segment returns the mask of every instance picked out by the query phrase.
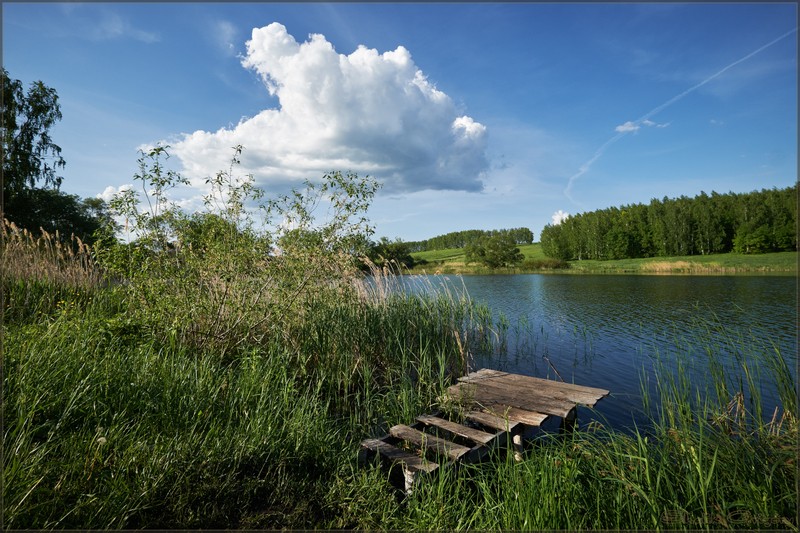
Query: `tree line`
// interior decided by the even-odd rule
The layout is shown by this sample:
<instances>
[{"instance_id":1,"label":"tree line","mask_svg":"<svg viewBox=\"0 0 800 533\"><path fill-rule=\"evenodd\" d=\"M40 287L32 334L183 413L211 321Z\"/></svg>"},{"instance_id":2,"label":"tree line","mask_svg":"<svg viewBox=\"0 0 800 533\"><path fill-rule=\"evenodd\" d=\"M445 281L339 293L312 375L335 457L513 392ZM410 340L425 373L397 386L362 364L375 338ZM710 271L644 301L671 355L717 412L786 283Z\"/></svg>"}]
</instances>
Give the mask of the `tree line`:
<instances>
[{"instance_id":1,"label":"tree line","mask_svg":"<svg viewBox=\"0 0 800 533\"><path fill-rule=\"evenodd\" d=\"M493 230L466 230L453 232L420 241L410 241L405 243L410 252L416 252L438 250L454 248L464 248L473 243L479 242L490 237L499 236L509 237L517 245L533 243L534 235L530 229L523 227L518 228Z\"/></svg>"},{"instance_id":2,"label":"tree line","mask_svg":"<svg viewBox=\"0 0 800 533\"><path fill-rule=\"evenodd\" d=\"M549 257L565 260L595 259L600 260L650 257L703 255L733 252L747 254L797 250L797 184L784 189L764 189L747 193L707 194L703 192L693 198L688 197L652 199L649 204L624 205L571 216L557 225L548 224L542 231L540 238L542 250Z\"/></svg>"}]
</instances>

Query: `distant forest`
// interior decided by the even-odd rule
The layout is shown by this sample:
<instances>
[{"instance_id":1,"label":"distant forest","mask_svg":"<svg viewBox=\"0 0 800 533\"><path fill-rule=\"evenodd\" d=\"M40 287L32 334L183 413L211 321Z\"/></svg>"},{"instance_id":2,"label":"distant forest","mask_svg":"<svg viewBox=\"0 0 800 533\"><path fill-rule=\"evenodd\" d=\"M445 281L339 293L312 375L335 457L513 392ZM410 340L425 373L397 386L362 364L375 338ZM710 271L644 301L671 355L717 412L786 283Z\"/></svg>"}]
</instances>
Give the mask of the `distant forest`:
<instances>
[{"instance_id":1,"label":"distant forest","mask_svg":"<svg viewBox=\"0 0 800 533\"><path fill-rule=\"evenodd\" d=\"M470 244L489 237L500 235L509 235L516 244L533 244L534 234L529 228L519 228L495 230L467 230L449 233L431 238L426 240L406 242L409 252L416 252L447 249L454 248L463 248Z\"/></svg>"},{"instance_id":2,"label":"distant forest","mask_svg":"<svg viewBox=\"0 0 800 533\"><path fill-rule=\"evenodd\" d=\"M546 225L540 236L542 251L549 257L565 260L598 259L617 259L668 256L687 256L734 252L747 254L797 250L797 185L788 188L764 190L741 194L733 193L708 195L704 192L694 198L654 199L648 204L625 205L571 216L557 225Z\"/></svg>"}]
</instances>

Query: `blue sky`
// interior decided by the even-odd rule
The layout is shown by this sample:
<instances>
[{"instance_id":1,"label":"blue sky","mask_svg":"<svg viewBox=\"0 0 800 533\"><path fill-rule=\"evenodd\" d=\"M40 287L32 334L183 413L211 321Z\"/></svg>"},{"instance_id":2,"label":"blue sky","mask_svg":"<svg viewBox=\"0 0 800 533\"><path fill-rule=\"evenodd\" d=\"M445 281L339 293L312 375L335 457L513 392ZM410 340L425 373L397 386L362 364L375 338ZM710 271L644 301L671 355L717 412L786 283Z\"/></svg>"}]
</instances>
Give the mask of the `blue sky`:
<instances>
[{"instance_id":1,"label":"blue sky","mask_svg":"<svg viewBox=\"0 0 800 533\"><path fill-rule=\"evenodd\" d=\"M368 214L379 236L415 241L456 230L530 227L537 237L558 212L571 214L665 197L791 186L797 179L797 3L665 4L371 3L3 3L3 63L11 77L28 84L39 79L58 91L64 119L51 132L67 163L62 190L84 197L110 194L133 182L138 147L164 142L172 145L170 163L194 184L173 197L187 209L201 210L204 179L227 167L235 143L244 145L241 173L251 172L269 196L335 169L372 175L384 184Z\"/></svg>"}]
</instances>

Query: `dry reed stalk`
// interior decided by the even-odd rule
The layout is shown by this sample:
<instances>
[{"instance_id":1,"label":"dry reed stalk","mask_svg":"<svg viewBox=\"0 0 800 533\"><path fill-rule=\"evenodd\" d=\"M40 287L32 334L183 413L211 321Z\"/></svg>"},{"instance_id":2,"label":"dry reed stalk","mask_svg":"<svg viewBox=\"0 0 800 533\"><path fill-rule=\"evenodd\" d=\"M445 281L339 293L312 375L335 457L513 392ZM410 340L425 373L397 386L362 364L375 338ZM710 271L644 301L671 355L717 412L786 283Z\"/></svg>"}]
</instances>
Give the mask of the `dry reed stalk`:
<instances>
[{"instance_id":1,"label":"dry reed stalk","mask_svg":"<svg viewBox=\"0 0 800 533\"><path fill-rule=\"evenodd\" d=\"M101 273L93 262L91 247L73 235L69 241L63 242L58 231L53 235L40 228L42 234L37 237L28 230L17 226L13 223L3 218L2 229L2 253L0 257L0 269L4 278L15 280L39 280L86 288L99 285L102 280Z\"/></svg>"}]
</instances>

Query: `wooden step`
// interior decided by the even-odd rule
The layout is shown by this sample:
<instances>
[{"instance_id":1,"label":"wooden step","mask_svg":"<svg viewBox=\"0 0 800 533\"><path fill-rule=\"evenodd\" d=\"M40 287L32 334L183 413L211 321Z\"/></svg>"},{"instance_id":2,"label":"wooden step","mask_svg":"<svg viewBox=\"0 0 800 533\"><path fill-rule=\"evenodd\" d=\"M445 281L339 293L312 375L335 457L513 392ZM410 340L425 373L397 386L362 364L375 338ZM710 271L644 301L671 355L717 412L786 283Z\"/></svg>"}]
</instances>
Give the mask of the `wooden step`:
<instances>
[{"instance_id":1,"label":"wooden step","mask_svg":"<svg viewBox=\"0 0 800 533\"><path fill-rule=\"evenodd\" d=\"M427 450L432 450L439 454L445 455L451 460L456 461L469 452L470 448L446 440L423 432L408 426L400 424L392 427L389 432L391 436L398 438Z\"/></svg>"},{"instance_id":2,"label":"wooden step","mask_svg":"<svg viewBox=\"0 0 800 533\"><path fill-rule=\"evenodd\" d=\"M371 455L381 457L384 468L389 464L390 481L407 495L411 494L419 476L431 473L439 468L439 464L398 448L380 439L365 439L361 444L360 462L364 464L368 462L367 458ZM396 475L397 469L392 465L401 465L400 473Z\"/></svg>"},{"instance_id":3,"label":"wooden step","mask_svg":"<svg viewBox=\"0 0 800 533\"><path fill-rule=\"evenodd\" d=\"M499 431L513 431L519 423L497 415L479 411L472 411L465 414L466 419L470 420Z\"/></svg>"},{"instance_id":4,"label":"wooden step","mask_svg":"<svg viewBox=\"0 0 800 533\"><path fill-rule=\"evenodd\" d=\"M366 439L361 444L362 448L378 454L392 461L403 463L405 467L414 472L424 472L428 473L432 472L438 468L439 464L403 450L380 439Z\"/></svg>"},{"instance_id":5,"label":"wooden step","mask_svg":"<svg viewBox=\"0 0 800 533\"><path fill-rule=\"evenodd\" d=\"M442 418L440 416L426 415L422 415L417 418L417 425L423 424L428 427L433 427L442 430L451 435L463 438L467 441L474 443L470 448L469 452L460 457L461 462L474 462L479 460L486 455L493 449L507 445L509 440L509 434L502 430L497 430L493 433L487 432Z\"/></svg>"},{"instance_id":6,"label":"wooden step","mask_svg":"<svg viewBox=\"0 0 800 533\"><path fill-rule=\"evenodd\" d=\"M497 439L497 434L489 433L435 416L427 415L418 416L416 420L427 425L437 427L481 445L486 445Z\"/></svg>"}]
</instances>

